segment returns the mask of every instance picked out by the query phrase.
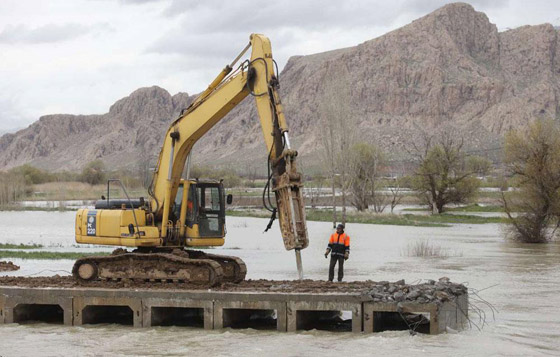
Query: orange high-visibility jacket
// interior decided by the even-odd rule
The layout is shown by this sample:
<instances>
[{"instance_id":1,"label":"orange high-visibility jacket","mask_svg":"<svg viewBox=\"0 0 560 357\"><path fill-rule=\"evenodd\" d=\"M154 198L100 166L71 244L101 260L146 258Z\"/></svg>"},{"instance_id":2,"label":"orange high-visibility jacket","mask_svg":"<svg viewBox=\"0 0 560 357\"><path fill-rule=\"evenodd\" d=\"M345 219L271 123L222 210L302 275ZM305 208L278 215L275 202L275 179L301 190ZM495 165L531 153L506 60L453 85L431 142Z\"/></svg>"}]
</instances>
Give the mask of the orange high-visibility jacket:
<instances>
[{"instance_id":1,"label":"orange high-visibility jacket","mask_svg":"<svg viewBox=\"0 0 560 357\"><path fill-rule=\"evenodd\" d=\"M331 250L331 256L344 256L345 252L349 252L350 248L350 237L345 233L340 234L335 232L331 235L328 246Z\"/></svg>"}]
</instances>

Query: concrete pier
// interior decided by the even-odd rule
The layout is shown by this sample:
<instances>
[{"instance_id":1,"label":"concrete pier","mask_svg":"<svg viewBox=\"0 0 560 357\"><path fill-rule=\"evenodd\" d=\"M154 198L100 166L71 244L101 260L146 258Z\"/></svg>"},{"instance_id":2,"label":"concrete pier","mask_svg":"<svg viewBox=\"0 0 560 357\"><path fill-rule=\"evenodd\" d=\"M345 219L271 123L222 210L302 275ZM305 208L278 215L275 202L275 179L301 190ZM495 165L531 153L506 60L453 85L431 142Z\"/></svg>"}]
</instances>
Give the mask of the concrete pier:
<instances>
[{"instance_id":1,"label":"concrete pier","mask_svg":"<svg viewBox=\"0 0 560 357\"><path fill-rule=\"evenodd\" d=\"M0 286L0 323L22 323L33 321L74 325L105 323L116 323L138 327L165 326L171 325L197 327L206 329L239 328L274 329L285 333L311 329L321 329L370 333L393 329L412 329L432 334L446 332L446 326L459 331L467 321L468 298L466 294L445 302L421 304L412 302L392 303L374 302L370 296L354 293L307 293L236 292L201 290L109 289L93 288L40 288ZM341 319L342 314L351 317L351 321Z\"/></svg>"}]
</instances>

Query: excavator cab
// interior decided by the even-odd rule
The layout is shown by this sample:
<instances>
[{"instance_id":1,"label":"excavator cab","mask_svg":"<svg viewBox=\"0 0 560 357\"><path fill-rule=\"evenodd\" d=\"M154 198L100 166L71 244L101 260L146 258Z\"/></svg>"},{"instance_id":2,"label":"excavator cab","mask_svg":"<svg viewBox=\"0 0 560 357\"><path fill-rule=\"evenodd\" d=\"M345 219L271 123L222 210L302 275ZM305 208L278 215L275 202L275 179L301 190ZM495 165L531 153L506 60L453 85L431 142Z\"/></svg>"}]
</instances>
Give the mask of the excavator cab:
<instances>
[{"instance_id":1,"label":"excavator cab","mask_svg":"<svg viewBox=\"0 0 560 357\"><path fill-rule=\"evenodd\" d=\"M178 188L173 211L173 216L180 221L182 207L186 203L185 227L186 246L210 246L223 245L225 233L225 212L226 198L224 188L221 182L212 181L190 180L181 180Z\"/></svg>"}]
</instances>

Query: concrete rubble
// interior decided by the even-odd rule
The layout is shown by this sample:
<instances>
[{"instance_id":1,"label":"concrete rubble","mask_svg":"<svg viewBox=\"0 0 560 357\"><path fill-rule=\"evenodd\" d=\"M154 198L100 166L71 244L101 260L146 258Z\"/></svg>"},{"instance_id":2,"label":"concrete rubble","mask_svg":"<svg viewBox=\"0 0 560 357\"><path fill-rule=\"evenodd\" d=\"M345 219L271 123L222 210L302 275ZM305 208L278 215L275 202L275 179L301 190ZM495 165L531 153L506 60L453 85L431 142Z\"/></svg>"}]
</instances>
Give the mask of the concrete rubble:
<instances>
[{"instance_id":1,"label":"concrete rubble","mask_svg":"<svg viewBox=\"0 0 560 357\"><path fill-rule=\"evenodd\" d=\"M367 293L372 297L374 302L380 302L384 303L395 302L401 302L432 303L442 303L446 301L453 300L457 297L467 293L467 289L465 285L453 283L446 277L442 277L437 282L433 280L429 280L425 283L412 285L406 284L404 280L400 280L392 283L387 281L377 282Z\"/></svg>"}]
</instances>

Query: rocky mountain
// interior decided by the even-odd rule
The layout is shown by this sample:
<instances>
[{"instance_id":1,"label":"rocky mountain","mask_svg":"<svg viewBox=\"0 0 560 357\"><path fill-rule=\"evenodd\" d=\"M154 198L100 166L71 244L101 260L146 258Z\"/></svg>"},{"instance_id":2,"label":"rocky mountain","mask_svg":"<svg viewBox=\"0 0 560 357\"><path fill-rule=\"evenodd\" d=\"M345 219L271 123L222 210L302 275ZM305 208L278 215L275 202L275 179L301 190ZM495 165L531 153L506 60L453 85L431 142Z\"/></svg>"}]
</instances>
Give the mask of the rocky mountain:
<instances>
[{"instance_id":1,"label":"rocky mountain","mask_svg":"<svg viewBox=\"0 0 560 357\"><path fill-rule=\"evenodd\" d=\"M0 167L7 168L29 163L37 167L54 170L69 169L79 169L89 162L100 158L111 168L123 167L130 168L147 157L151 160L160 153L155 148L162 144L162 137L171 119L177 117L179 113L192 99L185 92L171 96L165 89L154 87L138 89L127 97L119 100L111 106L108 113L101 115L45 115L27 128L12 134L6 134L0 138Z\"/></svg>"},{"instance_id":2,"label":"rocky mountain","mask_svg":"<svg viewBox=\"0 0 560 357\"><path fill-rule=\"evenodd\" d=\"M499 147L504 134L510 129L524 126L531 120L538 118L560 119L560 53L559 30L548 24L521 27L500 33L484 14L463 3L447 5L395 31L353 47L313 55L291 57L280 76L281 93L292 138L301 154L304 166L310 168L319 166L317 155L321 121L335 89L340 110L352 121L365 140L374 142L397 156L402 153L425 132L432 132L451 126L473 150L483 150ZM78 169L91 160L103 159L109 167L133 166L138 162L158 155L162 137L168 125L193 98L183 93L172 96L160 87L140 89L118 101L103 115L47 115L27 128L0 138L0 168L8 168L26 163L50 169ZM209 132L195 147L195 161L243 168L253 165L265 168L266 153L255 107L250 96Z\"/></svg>"}]
</instances>

